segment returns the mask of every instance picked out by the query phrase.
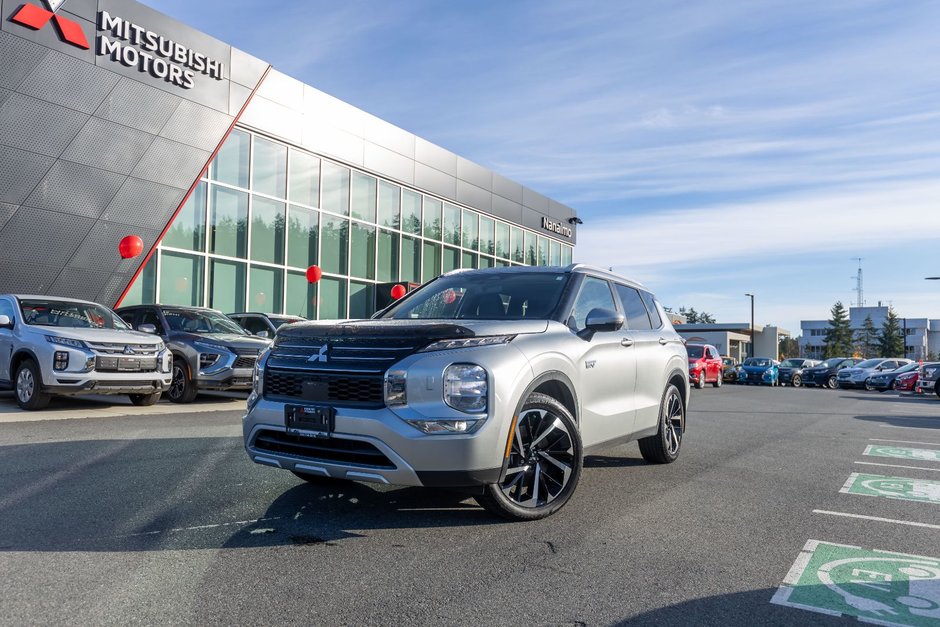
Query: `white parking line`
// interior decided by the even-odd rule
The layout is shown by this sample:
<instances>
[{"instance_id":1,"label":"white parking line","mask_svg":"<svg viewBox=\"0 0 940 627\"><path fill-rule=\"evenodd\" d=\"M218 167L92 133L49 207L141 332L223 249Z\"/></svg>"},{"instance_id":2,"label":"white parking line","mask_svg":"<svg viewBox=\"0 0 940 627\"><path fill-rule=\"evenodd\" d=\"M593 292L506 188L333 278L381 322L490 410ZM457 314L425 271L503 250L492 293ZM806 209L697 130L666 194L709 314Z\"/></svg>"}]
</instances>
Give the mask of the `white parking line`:
<instances>
[{"instance_id":1,"label":"white parking line","mask_svg":"<svg viewBox=\"0 0 940 627\"><path fill-rule=\"evenodd\" d=\"M940 442L928 442L912 441L900 440L877 438L869 438L869 441L876 441L898 443L906 443L926 445L940 446Z\"/></svg>"},{"instance_id":2,"label":"white parking line","mask_svg":"<svg viewBox=\"0 0 940 627\"><path fill-rule=\"evenodd\" d=\"M930 471L935 471L940 472L940 468L928 468L912 466L880 463L856 461L855 464L878 466L911 469L923 470Z\"/></svg>"},{"instance_id":3,"label":"white parking line","mask_svg":"<svg viewBox=\"0 0 940 627\"><path fill-rule=\"evenodd\" d=\"M936 427L915 427L896 425L879 424L878 426L884 428L909 429L915 430L919 430L932 431L936 433L937 429Z\"/></svg>"},{"instance_id":4,"label":"white parking line","mask_svg":"<svg viewBox=\"0 0 940 627\"><path fill-rule=\"evenodd\" d=\"M823 510L813 510L813 513L842 517L852 518L897 524L926 528L940 530L940 525L909 521L885 518L856 514Z\"/></svg>"}]
</instances>

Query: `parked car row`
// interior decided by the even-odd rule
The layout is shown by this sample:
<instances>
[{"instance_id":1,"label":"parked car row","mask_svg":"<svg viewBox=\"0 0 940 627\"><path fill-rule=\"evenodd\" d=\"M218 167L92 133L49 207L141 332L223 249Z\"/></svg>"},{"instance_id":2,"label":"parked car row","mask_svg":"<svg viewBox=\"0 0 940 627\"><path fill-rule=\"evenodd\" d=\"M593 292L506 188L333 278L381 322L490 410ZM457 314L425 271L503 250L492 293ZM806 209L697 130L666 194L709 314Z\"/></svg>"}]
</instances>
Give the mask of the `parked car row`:
<instances>
[{"instance_id":1,"label":"parked car row","mask_svg":"<svg viewBox=\"0 0 940 627\"><path fill-rule=\"evenodd\" d=\"M76 299L8 294L0 296L0 389L12 389L17 402L22 409L37 410L46 407L54 395L74 396L87 394L126 395L137 406L154 405L164 394L171 402L190 403L201 390L251 390L254 367L260 353L269 346L278 326L304 320L300 317L255 313L224 314L208 308L152 305L133 306L112 310L99 304Z\"/></svg>"}]
</instances>

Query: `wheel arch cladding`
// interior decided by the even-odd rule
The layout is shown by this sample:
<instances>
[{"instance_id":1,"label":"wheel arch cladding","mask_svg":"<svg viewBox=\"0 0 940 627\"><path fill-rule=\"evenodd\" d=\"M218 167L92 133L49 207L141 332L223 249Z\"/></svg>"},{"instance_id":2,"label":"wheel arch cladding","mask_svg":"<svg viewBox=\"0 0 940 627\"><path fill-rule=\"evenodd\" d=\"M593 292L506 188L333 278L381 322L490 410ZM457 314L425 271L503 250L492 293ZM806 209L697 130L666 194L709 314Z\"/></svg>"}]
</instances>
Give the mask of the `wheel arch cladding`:
<instances>
[{"instance_id":1,"label":"wheel arch cladding","mask_svg":"<svg viewBox=\"0 0 940 627\"><path fill-rule=\"evenodd\" d=\"M687 396L688 392L686 384L687 382L687 376L683 373L679 371L674 371L670 376L668 380L669 384L675 385L683 401L686 411L688 410L689 400Z\"/></svg>"},{"instance_id":2,"label":"wheel arch cladding","mask_svg":"<svg viewBox=\"0 0 940 627\"><path fill-rule=\"evenodd\" d=\"M563 405L571 414L577 425L579 421L578 402L571 383L567 376L560 372L548 372L537 377L529 387L523 397L522 402L533 393L541 393L553 398Z\"/></svg>"},{"instance_id":3,"label":"wheel arch cladding","mask_svg":"<svg viewBox=\"0 0 940 627\"><path fill-rule=\"evenodd\" d=\"M39 359L37 357L31 350L25 349L21 349L13 355L10 364L10 374L11 380L15 377L17 369L25 361L31 359L37 366L41 368Z\"/></svg>"}]
</instances>

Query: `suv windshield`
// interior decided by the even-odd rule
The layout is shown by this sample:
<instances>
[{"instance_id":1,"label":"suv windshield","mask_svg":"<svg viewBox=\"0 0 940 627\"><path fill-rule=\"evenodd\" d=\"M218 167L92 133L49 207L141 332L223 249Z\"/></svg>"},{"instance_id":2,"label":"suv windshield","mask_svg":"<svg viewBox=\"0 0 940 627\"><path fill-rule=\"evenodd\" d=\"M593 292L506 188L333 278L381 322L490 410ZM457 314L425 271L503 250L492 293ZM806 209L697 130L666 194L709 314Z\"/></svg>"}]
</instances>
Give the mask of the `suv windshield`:
<instances>
[{"instance_id":1,"label":"suv windshield","mask_svg":"<svg viewBox=\"0 0 940 627\"><path fill-rule=\"evenodd\" d=\"M698 359L703 357L704 351L704 346L687 345L687 349L688 355L690 359Z\"/></svg>"},{"instance_id":2,"label":"suv windshield","mask_svg":"<svg viewBox=\"0 0 940 627\"><path fill-rule=\"evenodd\" d=\"M865 369L874 368L884 361L883 359L869 359L856 364L855 368L860 368Z\"/></svg>"},{"instance_id":3,"label":"suv windshield","mask_svg":"<svg viewBox=\"0 0 940 627\"><path fill-rule=\"evenodd\" d=\"M745 360L743 365L747 366L760 367L769 367L771 364L771 360L764 358L749 358Z\"/></svg>"},{"instance_id":4,"label":"suv windshield","mask_svg":"<svg viewBox=\"0 0 940 627\"><path fill-rule=\"evenodd\" d=\"M231 334L245 335L249 334L236 323L219 312L203 310L162 309L163 313L171 330L181 332L200 334L219 334L226 333Z\"/></svg>"},{"instance_id":5,"label":"suv windshield","mask_svg":"<svg viewBox=\"0 0 940 627\"><path fill-rule=\"evenodd\" d=\"M845 358L832 358L827 360L819 366L827 368L832 368L838 366L844 361L846 361Z\"/></svg>"},{"instance_id":6,"label":"suv windshield","mask_svg":"<svg viewBox=\"0 0 940 627\"><path fill-rule=\"evenodd\" d=\"M380 318L407 319L489 319L511 320L530 319L547 320L556 309L569 275L562 273L534 272L498 273L459 273L442 277L423 287L412 296L384 312Z\"/></svg>"},{"instance_id":7,"label":"suv windshield","mask_svg":"<svg viewBox=\"0 0 940 627\"><path fill-rule=\"evenodd\" d=\"M129 329L128 325L110 310L94 303L47 300L30 300L20 300L21 313L25 323L29 325L68 328Z\"/></svg>"},{"instance_id":8,"label":"suv windshield","mask_svg":"<svg viewBox=\"0 0 940 627\"><path fill-rule=\"evenodd\" d=\"M801 359L787 359L780 363L780 367L798 368L802 366L805 360Z\"/></svg>"}]
</instances>

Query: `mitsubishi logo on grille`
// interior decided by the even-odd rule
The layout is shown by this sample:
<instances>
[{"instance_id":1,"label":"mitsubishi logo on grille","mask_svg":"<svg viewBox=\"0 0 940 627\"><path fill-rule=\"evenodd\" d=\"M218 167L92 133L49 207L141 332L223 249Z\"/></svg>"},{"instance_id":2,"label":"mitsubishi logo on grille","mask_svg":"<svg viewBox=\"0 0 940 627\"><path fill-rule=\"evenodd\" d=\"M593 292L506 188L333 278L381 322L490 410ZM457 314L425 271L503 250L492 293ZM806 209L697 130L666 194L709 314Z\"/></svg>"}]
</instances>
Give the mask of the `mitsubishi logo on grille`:
<instances>
[{"instance_id":1,"label":"mitsubishi logo on grille","mask_svg":"<svg viewBox=\"0 0 940 627\"><path fill-rule=\"evenodd\" d=\"M317 354L312 355L307 361L310 362L328 362L328 357L327 352L329 347L326 343L320 347L320 348Z\"/></svg>"},{"instance_id":2,"label":"mitsubishi logo on grille","mask_svg":"<svg viewBox=\"0 0 940 627\"><path fill-rule=\"evenodd\" d=\"M54 21L59 32L60 38L70 44L82 49L90 49L90 45L80 24L56 13L66 0L44 0L49 10L29 3L24 4L10 19L14 22L38 31L45 27L49 21Z\"/></svg>"},{"instance_id":3,"label":"mitsubishi logo on grille","mask_svg":"<svg viewBox=\"0 0 940 627\"><path fill-rule=\"evenodd\" d=\"M122 352L126 355L132 355L136 354L136 352L131 346L127 345Z\"/></svg>"}]
</instances>

